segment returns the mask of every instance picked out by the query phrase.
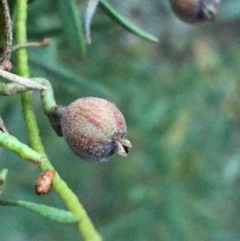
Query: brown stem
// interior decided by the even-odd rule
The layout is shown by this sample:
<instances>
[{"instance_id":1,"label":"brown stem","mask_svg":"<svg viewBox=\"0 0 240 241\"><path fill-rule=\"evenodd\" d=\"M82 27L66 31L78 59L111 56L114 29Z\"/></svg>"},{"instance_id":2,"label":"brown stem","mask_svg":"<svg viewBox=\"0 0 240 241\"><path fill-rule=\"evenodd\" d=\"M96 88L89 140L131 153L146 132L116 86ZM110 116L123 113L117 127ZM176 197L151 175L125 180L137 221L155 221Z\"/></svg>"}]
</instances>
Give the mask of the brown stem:
<instances>
[{"instance_id":1,"label":"brown stem","mask_svg":"<svg viewBox=\"0 0 240 241\"><path fill-rule=\"evenodd\" d=\"M51 43L51 39L49 38L44 38L42 41L38 42L29 42L18 44L12 47L12 51L14 51L21 48L32 47L43 47L47 46Z\"/></svg>"}]
</instances>

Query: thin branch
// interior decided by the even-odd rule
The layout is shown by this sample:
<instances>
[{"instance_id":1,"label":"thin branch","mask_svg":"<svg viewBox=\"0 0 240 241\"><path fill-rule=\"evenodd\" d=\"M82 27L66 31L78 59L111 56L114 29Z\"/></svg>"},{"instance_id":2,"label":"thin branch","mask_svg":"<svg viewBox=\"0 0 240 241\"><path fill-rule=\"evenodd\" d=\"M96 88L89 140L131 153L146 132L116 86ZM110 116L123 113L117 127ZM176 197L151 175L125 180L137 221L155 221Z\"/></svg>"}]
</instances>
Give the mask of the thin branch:
<instances>
[{"instance_id":1,"label":"thin branch","mask_svg":"<svg viewBox=\"0 0 240 241\"><path fill-rule=\"evenodd\" d=\"M48 46L51 42L51 39L49 38L44 38L42 41L38 42L29 42L18 44L12 47L12 51L14 51L21 48L32 47L44 47Z\"/></svg>"},{"instance_id":2,"label":"thin branch","mask_svg":"<svg viewBox=\"0 0 240 241\"><path fill-rule=\"evenodd\" d=\"M7 133L0 131L0 146L1 146L10 151L13 152L18 155L24 159L28 160L38 165L42 164L43 160L42 156L31 148L25 144L19 141L18 139L11 135Z\"/></svg>"},{"instance_id":3,"label":"thin branch","mask_svg":"<svg viewBox=\"0 0 240 241\"><path fill-rule=\"evenodd\" d=\"M21 85L20 85L16 83L1 83L0 81L0 95L7 96L9 96L24 92L31 90L32 90L31 88Z\"/></svg>"},{"instance_id":4,"label":"thin branch","mask_svg":"<svg viewBox=\"0 0 240 241\"><path fill-rule=\"evenodd\" d=\"M28 87L32 89L38 89L43 90L41 89L45 89L47 88L43 85L35 82L27 78L22 77L11 73L7 71L3 70L0 69L0 76L3 78L8 80L22 85Z\"/></svg>"}]
</instances>

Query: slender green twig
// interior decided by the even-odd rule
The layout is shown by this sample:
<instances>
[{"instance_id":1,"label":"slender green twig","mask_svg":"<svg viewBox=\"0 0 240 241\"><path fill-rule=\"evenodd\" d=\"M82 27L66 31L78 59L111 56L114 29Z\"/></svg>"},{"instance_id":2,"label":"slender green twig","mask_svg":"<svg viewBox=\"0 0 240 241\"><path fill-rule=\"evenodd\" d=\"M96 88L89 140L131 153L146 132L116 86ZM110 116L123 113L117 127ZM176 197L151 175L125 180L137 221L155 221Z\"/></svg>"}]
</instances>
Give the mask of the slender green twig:
<instances>
[{"instance_id":1,"label":"slender green twig","mask_svg":"<svg viewBox=\"0 0 240 241\"><path fill-rule=\"evenodd\" d=\"M45 112L46 114L50 114L49 113L53 107L57 105L56 101L55 100L53 89L50 83L47 79L41 78L34 78L32 79L40 84L44 85L46 88L45 90L41 91L42 104Z\"/></svg>"},{"instance_id":2,"label":"slender green twig","mask_svg":"<svg viewBox=\"0 0 240 241\"><path fill-rule=\"evenodd\" d=\"M101 237L96 230L86 212L80 203L77 197L60 177L57 172L53 181L53 186L66 205L70 212L74 214L79 217L79 222L77 222L78 227L85 241L101 241ZM43 171L47 169L54 169L47 157L45 152L40 138L35 115L32 102L34 102L30 91L25 93L21 94L22 102L23 112L27 127L28 135L29 140L32 148L39 153L44 157L44 161L40 168ZM17 44L27 43L26 29L27 9L27 0L17 0L16 3L17 10L16 23L16 38ZM17 50L17 62L19 75L26 77L29 77L28 60L26 49L22 48Z\"/></svg>"},{"instance_id":3,"label":"slender green twig","mask_svg":"<svg viewBox=\"0 0 240 241\"><path fill-rule=\"evenodd\" d=\"M25 92L28 90L31 90L31 88L21 85L14 83L1 83L0 81L0 95L7 96L9 96L14 95L18 93Z\"/></svg>"},{"instance_id":4,"label":"slender green twig","mask_svg":"<svg viewBox=\"0 0 240 241\"><path fill-rule=\"evenodd\" d=\"M41 93L42 105L45 113L48 117L49 121L53 128L59 136L63 136L61 126L61 117L64 111L65 111L65 107L58 105L57 104L54 97L54 93L52 87L50 83L47 79L39 78L34 78L35 81L42 84L48 88L46 89L41 91Z\"/></svg>"},{"instance_id":5,"label":"slender green twig","mask_svg":"<svg viewBox=\"0 0 240 241\"><path fill-rule=\"evenodd\" d=\"M4 147L4 148L13 152L25 159L30 161L38 165L42 163L42 156L37 152L32 149L28 146L21 142L16 138L13 136L7 133L0 131L0 146Z\"/></svg>"}]
</instances>

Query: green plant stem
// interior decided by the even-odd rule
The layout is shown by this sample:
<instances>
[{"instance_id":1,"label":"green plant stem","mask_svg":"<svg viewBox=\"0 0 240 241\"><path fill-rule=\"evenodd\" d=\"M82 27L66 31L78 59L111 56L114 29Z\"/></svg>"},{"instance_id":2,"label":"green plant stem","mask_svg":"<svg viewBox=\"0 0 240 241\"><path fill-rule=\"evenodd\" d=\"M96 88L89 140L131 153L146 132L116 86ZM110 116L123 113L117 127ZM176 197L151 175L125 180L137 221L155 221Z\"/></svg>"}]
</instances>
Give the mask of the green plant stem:
<instances>
[{"instance_id":1,"label":"green plant stem","mask_svg":"<svg viewBox=\"0 0 240 241\"><path fill-rule=\"evenodd\" d=\"M11 151L25 159L30 161L34 163L35 164L39 165L42 163L43 159L41 155L37 152L32 149L28 146L21 142L15 137L7 133L0 131L0 146L4 147L6 149Z\"/></svg>"},{"instance_id":2,"label":"green plant stem","mask_svg":"<svg viewBox=\"0 0 240 241\"><path fill-rule=\"evenodd\" d=\"M54 93L51 83L46 79L40 78L35 78L31 79L43 85L48 88L45 90L41 91L41 96L43 108L45 112L46 115L48 115L51 111L53 107L57 106L57 104L55 100Z\"/></svg>"},{"instance_id":3,"label":"green plant stem","mask_svg":"<svg viewBox=\"0 0 240 241\"><path fill-rule=\"evenodd\" d=\"M8 96L18 94L16 93L26 92L26 91L31 89L31 88L24 86L14 83L0 83L0 94L4 96Z\"/></svg>"},{"instance_id":4,"label":"green plant stem","mask_svg":"<svg viewBox=\"0 0 240 241\"><path fill-rule=\"evenodd\" d=\"M67 185L56 172L55 177L53 181L53 186L69 210L69 211L79 217L78 228L82 235L85 241L101 241L101 237L96 230L86 212L80 203L77 197L71 190ZM22 93L21 96L23 112L27 128L29 141L32 148L43 156L44 160L43 164L39 166L42 172L47 169L54 169L47 157L39 135L39 132L33 107L33 98L31 92ZM16 40L17 44L21 44L27 42L26 28L27 12L27 0L17 0L16 3L17 7L16 26ZM17 50L17 62L19 75L26 77L29 77L28 58L26 49L22 48Z\"/></svg>"}]
</instances>

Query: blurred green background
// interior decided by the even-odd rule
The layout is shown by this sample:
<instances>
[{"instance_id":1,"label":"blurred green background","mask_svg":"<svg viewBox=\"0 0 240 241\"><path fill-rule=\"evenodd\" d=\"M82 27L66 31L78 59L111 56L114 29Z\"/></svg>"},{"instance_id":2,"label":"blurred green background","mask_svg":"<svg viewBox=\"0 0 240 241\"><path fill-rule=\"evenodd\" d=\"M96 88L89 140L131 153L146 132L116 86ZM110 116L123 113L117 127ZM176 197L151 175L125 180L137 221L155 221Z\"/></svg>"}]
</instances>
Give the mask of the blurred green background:
<instances>
[{"instance_id":1,"label":"blurred green background","mask_svg":"<svg viewBox=\"0 0 240 241\"><path fill-rule=\"evenodd\" d=\"M117 25L98 9L92 23L92 44L87 47L87 57L81 59L69 34L69 30L74 31L68 21L68 11L60 7L61 0L50 1L36 0L29 5L28 26L28 41L39 41L46 37L53 39L48 48L28 48L31 76L48 78L53 85L57 102L63 105L67 105L76 99L85 96L96 96L105 98L115 103L124 114L128 127L128 136L134 147L126 159L114 155L108 163L96 164L86 163L73 155L64 140L55 134L43 112L38 92L34 91L34 103L42 139L50 159L60 174L80 199L105 241L191 241L195 240L208 241L240 241L240 147L240 41L240 0L226 0L220 5L216 22L197 25L187 25L178 20L172 13L167 1L155 0L149 1L137 0L125 1L109 0L116 9L138 26L159 37L159 43L150 43L135 36ZM79 240L79 235L75 226L54 223L20 208L8 207L0 207L0 241ZM2 199L19 199L65 208L54 190L46 196L38 196L34 194L34 183L39 171L37 167L0 148L0 169L8 167L9 173L5 189L1 195ZM20 95L9 97L0 96L0 112L10 133L27 143L27 135L22 113ZM86 1L77 1L79 18L84 19ZM15 1L9 1L13 19ZM14 67L12 72L17 72L14 52L12 59Z\"/></svg>"}]
</instances>

